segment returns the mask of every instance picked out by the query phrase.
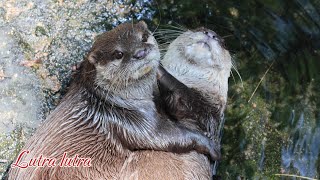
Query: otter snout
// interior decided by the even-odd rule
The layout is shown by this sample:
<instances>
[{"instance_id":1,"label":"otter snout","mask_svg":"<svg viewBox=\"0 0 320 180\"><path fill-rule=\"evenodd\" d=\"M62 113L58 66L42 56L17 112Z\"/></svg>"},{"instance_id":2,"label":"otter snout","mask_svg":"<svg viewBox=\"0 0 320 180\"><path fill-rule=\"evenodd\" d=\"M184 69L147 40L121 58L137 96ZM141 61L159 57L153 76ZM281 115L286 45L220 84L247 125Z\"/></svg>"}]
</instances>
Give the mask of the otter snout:
<instances>
[{"instance_id":1,"label":"otter snout","mask_svg":"<svg viewBox=\"0 0 320 180\"><path fill-rule=\"evenodd\" d=\"M150 50L149 51L146 47L145 49L141 49L136 51L136 52L133 56L133 58L138 59L138 60L143 59L149 54Z\"/></svg>"},{"instance_id":2,"label":"otter snout","mask_svg":"<svg viewBox=\"0 0 320 180\"><path fill-rule=\"evenodd\" d=\"M222 38L213 31L209 29L202 27L198 29L195 31L202 32L208 37L206 38L212 39L218 41L221 47L225 48L224 39Z\"/></svg>"},{"instance_id":3,"label":"otter snout","mask_svg":"<svg viewBox=\"0 0 320 180\"><path fill-rule=\"evenodd\" d=\"M204 34L210 38L215 39L217 36L218 35L214 32L210 30L206 29L203 31Z\"/></svg>"}]
</instances>

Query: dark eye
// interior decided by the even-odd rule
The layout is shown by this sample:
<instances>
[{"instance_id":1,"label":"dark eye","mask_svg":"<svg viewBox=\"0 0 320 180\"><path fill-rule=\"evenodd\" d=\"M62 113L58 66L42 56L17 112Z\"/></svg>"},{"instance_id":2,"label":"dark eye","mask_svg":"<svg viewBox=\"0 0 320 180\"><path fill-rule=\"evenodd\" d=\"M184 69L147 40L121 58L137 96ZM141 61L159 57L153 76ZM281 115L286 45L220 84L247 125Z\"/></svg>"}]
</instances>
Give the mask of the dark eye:
<instances>
[{"instance_id":1,"label":"dark eye","mask_svg":"<svg viewBox=\"0 0 320 180\"><path fill-rule=\"evenodd\" d=\"M142 42L147 42L149 35L147 34L143 34L142 37Z\"/></svg>"},{"instance_id":2,"label":"dark eye","mask_svg":"<svg viewBox=\"0 0 320 180\"><path fill-rule=\"evenodd\" d=\"M123 56L123 52L116 50L113 55L116 59L121 59Z\"/></svg>"}]
</instances>

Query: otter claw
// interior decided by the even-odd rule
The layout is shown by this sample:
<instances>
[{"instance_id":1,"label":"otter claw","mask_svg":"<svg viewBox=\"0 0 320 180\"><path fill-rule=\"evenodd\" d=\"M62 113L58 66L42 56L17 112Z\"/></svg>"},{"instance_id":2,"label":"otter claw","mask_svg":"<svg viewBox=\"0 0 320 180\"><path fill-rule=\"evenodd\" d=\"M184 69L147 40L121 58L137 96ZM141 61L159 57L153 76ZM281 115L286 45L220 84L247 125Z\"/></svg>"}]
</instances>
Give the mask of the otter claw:
<instances>
[{"instance_id":1,"label":"otter claw","mask_svg":"<svg viewBox=\"0 0 320 180\"><path fill-rule=\"evenodd\" d=\"M210 151L211 162L212 161L220 161L221 159L221 154L220 150L216 149L218 148L216 147L211 150L213 151Z\"/></svg>"},{"instance_id":2,"label":"otter claw","mask_svg":"<svg viewBox=\"0 0 320 180\"><path fill-rule=\"evenodd\" d=\"M200 137L201 138L195 141L203 145L201 145L196 148L196 150L200 153L207 155L211 162L212 161L219 161L221 158L220 146L213 141L206 138L203 139Z\"/></svg>"},{"instance_id":3,"label":"otter claw","mask_svg":"<svg viewBox=\"0 0 320 180\"><path fill-rule=\"evenodd\" d=\"M215 139L214 138L212 134L208 132L206 132L203 134L211 140Z\"/></svg>"}]
</instances>

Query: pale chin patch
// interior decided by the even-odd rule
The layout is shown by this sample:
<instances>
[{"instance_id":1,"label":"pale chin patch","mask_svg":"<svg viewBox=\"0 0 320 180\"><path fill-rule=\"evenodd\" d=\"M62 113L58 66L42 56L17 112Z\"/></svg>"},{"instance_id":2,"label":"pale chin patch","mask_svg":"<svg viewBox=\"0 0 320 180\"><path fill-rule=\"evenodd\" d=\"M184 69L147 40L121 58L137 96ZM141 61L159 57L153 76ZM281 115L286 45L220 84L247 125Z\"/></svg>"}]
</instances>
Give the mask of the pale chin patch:
<instances>
[{"instance_id":1,"label":"pale chin patch","mask_svg":"<svg viewBox=\"0 0 320 180\"><path fill-rule=\"evenodd\" d=\"M209 43L211 47L211 51L214 56L218 57L222 55L223 55L223 50L221 46L218 41L214 40L212 40L207 43Z\"/></svg>"},{"instance_id":2,"label":"pale chin patch","mask_svg":"<svg viewBox=\"0 0 320 180\"><path fill-rule=\"evenodd\" d=\"M207 45L203 43L196 43L189 45L185 47L185 54L186 58L190 58L198 62L198 64L205 64L211 66L213 65L212 58L212 53L211 53L209 48L208 45Z\"/></svg>"}]
</instances>

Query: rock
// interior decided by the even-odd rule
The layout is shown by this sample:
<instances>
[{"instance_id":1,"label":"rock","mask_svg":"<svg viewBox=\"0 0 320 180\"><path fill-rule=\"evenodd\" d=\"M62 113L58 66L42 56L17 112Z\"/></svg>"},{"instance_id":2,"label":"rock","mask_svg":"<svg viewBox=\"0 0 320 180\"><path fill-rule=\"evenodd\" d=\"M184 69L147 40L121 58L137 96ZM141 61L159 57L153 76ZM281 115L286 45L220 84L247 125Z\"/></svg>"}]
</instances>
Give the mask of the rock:
<instances>
[{"instance_id":1,"label":"rock","mask_svg":"<svg viewBox=\"0 0 320 180\"><path fill-rule=\"evenodd\" d=\"M133 12L138 14L140 18L145 15L136 11L136 6L140 7L142 2L137 2L131 5L128 2L98 1L93 2L88 0L70 1L58 0L60 1L47 1L35 0L31 2L28 0L11 0L9 1L0 1L0 115L1 119L0 132L0 159L5 161L0 161L0 177L6 166L15 156L22 146L24 141L39 125L44 120L46 115L54 108L65 91L71 75L73 65L81 61L91 46L95 36L111 28L119 23L130 19L129 13ZM21 136L12 136L20 131Z\"/></svg>"}]
</instances>

